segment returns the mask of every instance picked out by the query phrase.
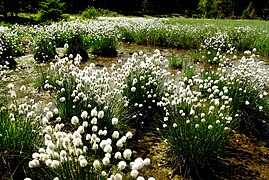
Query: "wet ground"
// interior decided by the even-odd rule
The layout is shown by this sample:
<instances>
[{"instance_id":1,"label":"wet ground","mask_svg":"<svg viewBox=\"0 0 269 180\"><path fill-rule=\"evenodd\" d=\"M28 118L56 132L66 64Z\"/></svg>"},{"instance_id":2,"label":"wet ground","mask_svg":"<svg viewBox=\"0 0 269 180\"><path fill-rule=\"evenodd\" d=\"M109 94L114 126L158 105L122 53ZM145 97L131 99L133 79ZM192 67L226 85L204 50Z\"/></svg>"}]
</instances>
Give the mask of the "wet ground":
<instances>
[{"instance_id":1,"label":"wet ground","mask_svg":"<svg viewBox=\"0 0 269 180\"><path fill-rule=\"evenodd\" d=\"M216 172L216 179L269 179L269 149L265 142L259 141L253 138L240 134L232 133L229 144L230 146L229 153L226 155L218 158L226 165L224 169L219 169L219 172ZM134 146L136 149L138 157L139 156L151 158L152 164L145 170L141 173L148 177L153 176L158 180L167 180L171 179L175 180L180 179L187 179L177 175L172 177L173 171L171 164L173 157L171 152L168 147L167 143L153 134L145 132L137 132L134 138ZM40 64L38 64L34 61L33 57L31 54L24 56L17 59L19 65L17 70L8 73L9 79L6 83L13 82L18 90L22 84L28 87L27 93L30 97L47 102L51 100L49 94L42 92L37 93L37 90L33 86L34 79L42 69L40 68ZM107 58L92 56L89 61L82 65L83 66L94 63L99 67L108 67L115 63L120 59L124 62L126 60L130 57L132 53L142 50L145 54L152 54L155 49L159 49L164 57L169 59L173 53L181 56L190 57L191 51L165 48L167 49L149 46L141 46L133 44L124 43L119 45L118 50L118 57L111 58ZM63 51L63 49L56 49L60 55ZM44 69L48 67L48 63L42 65Z\"/></svg>"}]
</instances>

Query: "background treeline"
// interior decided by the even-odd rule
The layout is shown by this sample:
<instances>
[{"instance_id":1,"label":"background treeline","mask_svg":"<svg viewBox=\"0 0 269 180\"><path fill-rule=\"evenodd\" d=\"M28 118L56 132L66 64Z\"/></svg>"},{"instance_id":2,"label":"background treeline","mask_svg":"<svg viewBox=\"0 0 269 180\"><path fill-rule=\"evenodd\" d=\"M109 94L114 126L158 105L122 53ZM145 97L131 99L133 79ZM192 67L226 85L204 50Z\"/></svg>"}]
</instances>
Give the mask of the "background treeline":
<instances>
[{"instance_id":1,"label":"background treeline","mask_svg":"<svg viewBox=\"0 0 269 180\"><path fill-rule=\"evenodd\" d=\"M179 14L187 17L208 18L234 18L255 19L257 18L267 20L269 19L269 0L30 0L0 0L0 13L4 18L15 16L19 13L38 13L58 9L63 13L68 13L75 14L80 13L85 10L88 6L92 6L98 8L108 9L124 15L168 15Z\"/></svg>"}]
</instances>

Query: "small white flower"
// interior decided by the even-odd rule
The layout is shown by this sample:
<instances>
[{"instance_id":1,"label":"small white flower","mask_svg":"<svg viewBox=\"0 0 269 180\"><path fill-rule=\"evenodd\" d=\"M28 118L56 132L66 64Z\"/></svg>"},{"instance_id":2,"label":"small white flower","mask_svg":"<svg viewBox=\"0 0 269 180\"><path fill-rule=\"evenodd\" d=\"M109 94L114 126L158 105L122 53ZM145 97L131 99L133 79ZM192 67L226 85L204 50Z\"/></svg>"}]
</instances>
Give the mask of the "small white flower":
<instances>
[{"instance_id":1,"label":"small white flower","mask_svg":"<svg viewBox=\"0 0 269 180\"><path fill-rule=\"evenodd\" d=\"M56 168L60 166L60 161L56 160L52 160L50 167L52 168Z\"/></svg>"},{"instance_id":2,"label":"small white flower","mask_svg":"<svg viewBox=\"0 0 269 180\"><path fill-rule=\"evenodd\" d=\"M210 106L209 109L209 111L212 111L216 108L214 106Z\"/></svg>"},{"instance_id":3,"label":"small white flower","mask_svg":"<svg viewBox=\"0 0 269 180\"><path fill-rule=\"evenodd\" d=\"M209 130L213 128L213 126L212 125L208 125L208 128Z\"/></svg>"},{"instance_id":4,"label":"small white flower","mask_svg":"<svg viewBox=\"0 0 269 180\"><path fill-rule=\"evenodd\" d=\"M245 104L248 105L250 104L249 101L245 101Z\"/></svg>"},{"instance_id":5,"label":"small white flower","mask_svg":"<svg viewBox=\"0 0 269 180\"><path fill-rule=\"evenodd\" d=\"M192 108L190 111L190 115L194 115L195 113L195 112Z\"/></svg>"},{"instance_id":6,"label":"small white flower","mask_svg":"<svg viewBox=\"0 0 269 180\"><path fill-rule=\"evenodd\" d=\"M49 119L53 117L53 113L50 111L49 110L46 114L46 117Z\"/></svg>"},{"instance_id":7,"label":"small white flower","mask_svg":"<svg viewBox=\"0 0 269 180\"><path fill-rule=\"evenodd\" d=\"M112 146L110 145L106 145L104 148L104 152L106 152L111 153L112 151Z\"/></svg>"},{"instance_id":8,"label":"small white flower","mask_svg":"<svg viewBox=\"0 0 269 180\"><path fill-rule=\"evenodd\" d=\"M33 168L39 166L40 162L39 164L39 160L35 159L31 161L28 163L28 164L30 168Z\"/></svg>"},{"instance_id":9,"label":"small white flower","mask_svg":"<svg viewBox=\"0 0 269 180\"><path fill-rule=\"evenodd\" d=\"M195 127L196 129L199 128L199 124L195 124Z\"/></svg>"},{"instance_id":10,"label":"small white flower","mask_svg":"<svg viewBox=\"0 0 269 180\"><path fill-rule=\"evenodd\" d=\"M20 90L24 92L26 89L26 88L23 84L20 88Z\"/></svg>"},{"instance_id":11,"label":"small white flower","mask_svg":"<svg viewBox=\"0 0 269 180\"><path fill-rule=\"evenodd\" d=\"M53 111L53 113L57 115L59 112L60 111L56 108L54 108Z\"/></svg>"},{"instance_id":12,"label":"small white flower","mask_svg":"<svg viewBox=\"0 0 269 180\"><path fill-rule=\"evenodd\" d=\"M7 89L13 89L14 88L14 84L13 83L9 83L7 87L9 88Z\"/></svg>"}]
</instances>

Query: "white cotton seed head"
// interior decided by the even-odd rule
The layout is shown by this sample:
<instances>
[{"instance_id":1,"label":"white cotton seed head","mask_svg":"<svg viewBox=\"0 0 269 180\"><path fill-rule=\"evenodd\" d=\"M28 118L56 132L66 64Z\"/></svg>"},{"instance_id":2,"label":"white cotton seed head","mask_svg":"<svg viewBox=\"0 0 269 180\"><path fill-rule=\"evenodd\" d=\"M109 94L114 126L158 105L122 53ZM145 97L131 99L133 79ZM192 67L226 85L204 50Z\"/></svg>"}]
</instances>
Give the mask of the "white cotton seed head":
<instances>
[{"instance_id":1,"label":"white cotton seed head","mask_svg":"<svg viewBox=\"0 0 269 180\"><path fill-rule=\"evenodd\" d=\"M138 170L133 169L130 173L131 177L136 178L138 175L139 174Z\"/></svg>"},{"instance_id":2,"label":"white cotton seed head","mask_svg":"<svg viewBox=\"0 0 269 180\"><path fill-rule=\"evenodd\" d=\"M81 167L86 167L88 163L86 159L81 159L79 162Z\"/></svg>"},{"instance_id":3,"label":"white cotton seed head","mask_svg":"<svg viewBox=\"0 0 269 180\"><path fill-rule=\"evenodd\" d=\"M132 154L132 151L130 149L126 149L125 151L124 149L123 156L125 159L130 159Z\"/></svg>"},{"instance_id":4,"label":"white cotton seed head","mask_svg":"<svg viewBox=\"0 0 269 180\"><path fill-rule=\"evenodd\" d=\"M97 110L96 109L92 109L91 112L91 116L94 117L98 116Z\"/></svg>"},{"instance_id":5,"label":"white cotton seed head","mask_svg":"<svg viewBox=\"0 0 269 180\"><path fill-rule=\"evenodd\" d=\"M56 168L60 166L60 161L56 160L52 160L50 167L52 168Z\"/></svg>"},{"instance_id":6,"label":"white cotton seed head","mask_svg":"<svg viewBox=\"0 0 269 180\"><path fill-rule=\"evenodd\" d=\"M98 118L100 119L104 117L104 111L99 111L98 114Z\"/></svg>"},{"instance_id":7,"label":"white cotton seed head","mask_svg":"<svg viewBox=\"0 0 269 180\"><path fill-rule=\"evenodd\" d=\"M97 123L97 118L95 117L91 120L91 124L96 125Z\"/></svg>"},{"instance_id":8,"label":"white cotton seed head","mask_svg":"<svg viewBox=\"0 0 269 180\"><path fill-rule=\"evenodd\" d=\"M150 165L150 161L151 162L149 158L146 158L145 160L144 158L143 165L149 166L147 165Z\"/></svg>"},{"instance_id":9,"label":"white cotton seed head","mask_svg":"<svg viewBox=\"0 0 269 180\"><path fill-rule=\"evenodd\" d=\"M95 160L93 163L93 166L96 170L99 169L101 164L99 160Z\"/></svg>"},{"instance_id":10,"label":"white cotton seed head","mask_svg":"<svg viewBox=\"0 0 269 180\"><path fill-rule=\"evenodd\" d=\"M118 164L118 169L123 170L124 170L126 166L126 162L124 161L120 161Z\"/></svg>"},{"instance_id":11,"label":"white cotton seed head","mask_svg":"<svg viewBox=\"0 0 269 180\"><path fill-rule=\"evenodd\" d=\"M71 119L71 123L74 125L78 124L79 122L79 120L77 116L73 116Z\"/></svg>"},{"instance_id":12,"label":"white cotton seed head","mask_svg":"<svg viewBox=\"0 0 269 180\"><path fill-rule=\"evenodd\" d=\"M97 132L98 128L97 126L93 126L92 129L93 132Z\"/></svg>"},{"instance_id":13,"label":"white cotton seed head","mask_svg":"<svg viewBox=\"0 0 269 180\"><path fill-rule=\"evenodd\" d=\"M81 114L81 117L82 119L86 119L88 116L88 112L87 111L83 111Z\"/></svg>"},{"instance_id":14,"label":"white cotton seed head","mask_svg":"<svg viewBox=\"0 0 269 180\"><path fill-rule=\"evenodd\" d=\"M138 179L136 180L145 180L144 177L140 176L136 178Z\"/></svg>"},{"instance_id":15,"label":"white cotton seed head","mask_svg":"<svg viewBox=\"0 0 269 180\"><path fill-rule=\"evenodd\" d=\"M122 157L121 152L116 152L115 155L115 159L121 159Z\"/></svg>"},{"instance_id":16,"label":"white cotton seed head","mask_svg":"<svg viewBox=\"0 0 269 180\"><path fill-rule=\"evenodd\" d=\"M112 179L115 180L122 180L122 175L118 173L114 175Z\"/></svg>"},{"instance_id":17,"label":"white cotton seed head","mask_svg":"<svg viewBox=\"0 0 269 180\"><path fill-rule=\"evenodd\" d=\"M132 132L128 131L126 134L126 137L129 139L131 139L133 135Z\"/></svg>"},{"instance_id":18,"label":"white cotton seed head","mask_svg":"<svg viewBox=\"0 0 269 180\"><path fill-rule=\"evenodd\" d=\"M101 173L101 177L102 175L103 177L108 175L107 174L105 171L102 171Z\"/></svg>"},{"instance_id":19,"label":"white cotton seed head","mask_svg":"<svg viewBox=\"0 0 269 180\"><path fill-rule=\"evenodd\" d=\"M102 161L105 166L109 165L110 161L110 159L106 157L104 157Z\"/></svg>"},{"instance_id":20,"label":"white cotton seed head","mask_svg":"<svg viewBox=\"0 0 269 180\"><path fill-rule=\"evenodd\" d=\"M112 125L116 125L118 123L118 119L116 118L112 118Z\"/></svg>"},{"instance_id":21,"label":"white cotton seed head","mask_svg":"<svg viewBox=\"0 0 269 180\"><path fill-rule=\"evenodd\" d=\"M104 149L104 153L105 152L111 153L112 151L112 146L110 145L106 145Z\"/></svg>"},{"instance_id":22,"label":"white cotton seed head","mask_svg":"<svg viewBox=\"0 0 269 180\"><path fill-rule=\"evenodd\" d=\"M112 135L112 138L117 139L119 138L119 132L118 131L114 131Z\"/></svg>"}]
</instances>

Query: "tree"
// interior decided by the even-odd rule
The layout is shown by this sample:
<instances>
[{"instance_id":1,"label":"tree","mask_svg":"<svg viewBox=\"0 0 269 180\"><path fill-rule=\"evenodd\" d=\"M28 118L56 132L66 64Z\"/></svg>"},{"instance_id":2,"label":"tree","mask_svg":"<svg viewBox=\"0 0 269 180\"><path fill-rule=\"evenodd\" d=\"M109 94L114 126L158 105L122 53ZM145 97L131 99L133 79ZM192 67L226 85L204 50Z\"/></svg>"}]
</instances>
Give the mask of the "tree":
<instances>
[{"instance_id":1,"label":"tree","mask_svg":"<svg viewBox=\"0 0 269 180\"><path fill-rule=\"evenodd\" d=\"M62 19L63 9L64 7L64 3L61 3L60 0L46 0L46 1L41 3L40 16L40 20L43 21L57 21Z\"/></svg>"}]
</instances>

